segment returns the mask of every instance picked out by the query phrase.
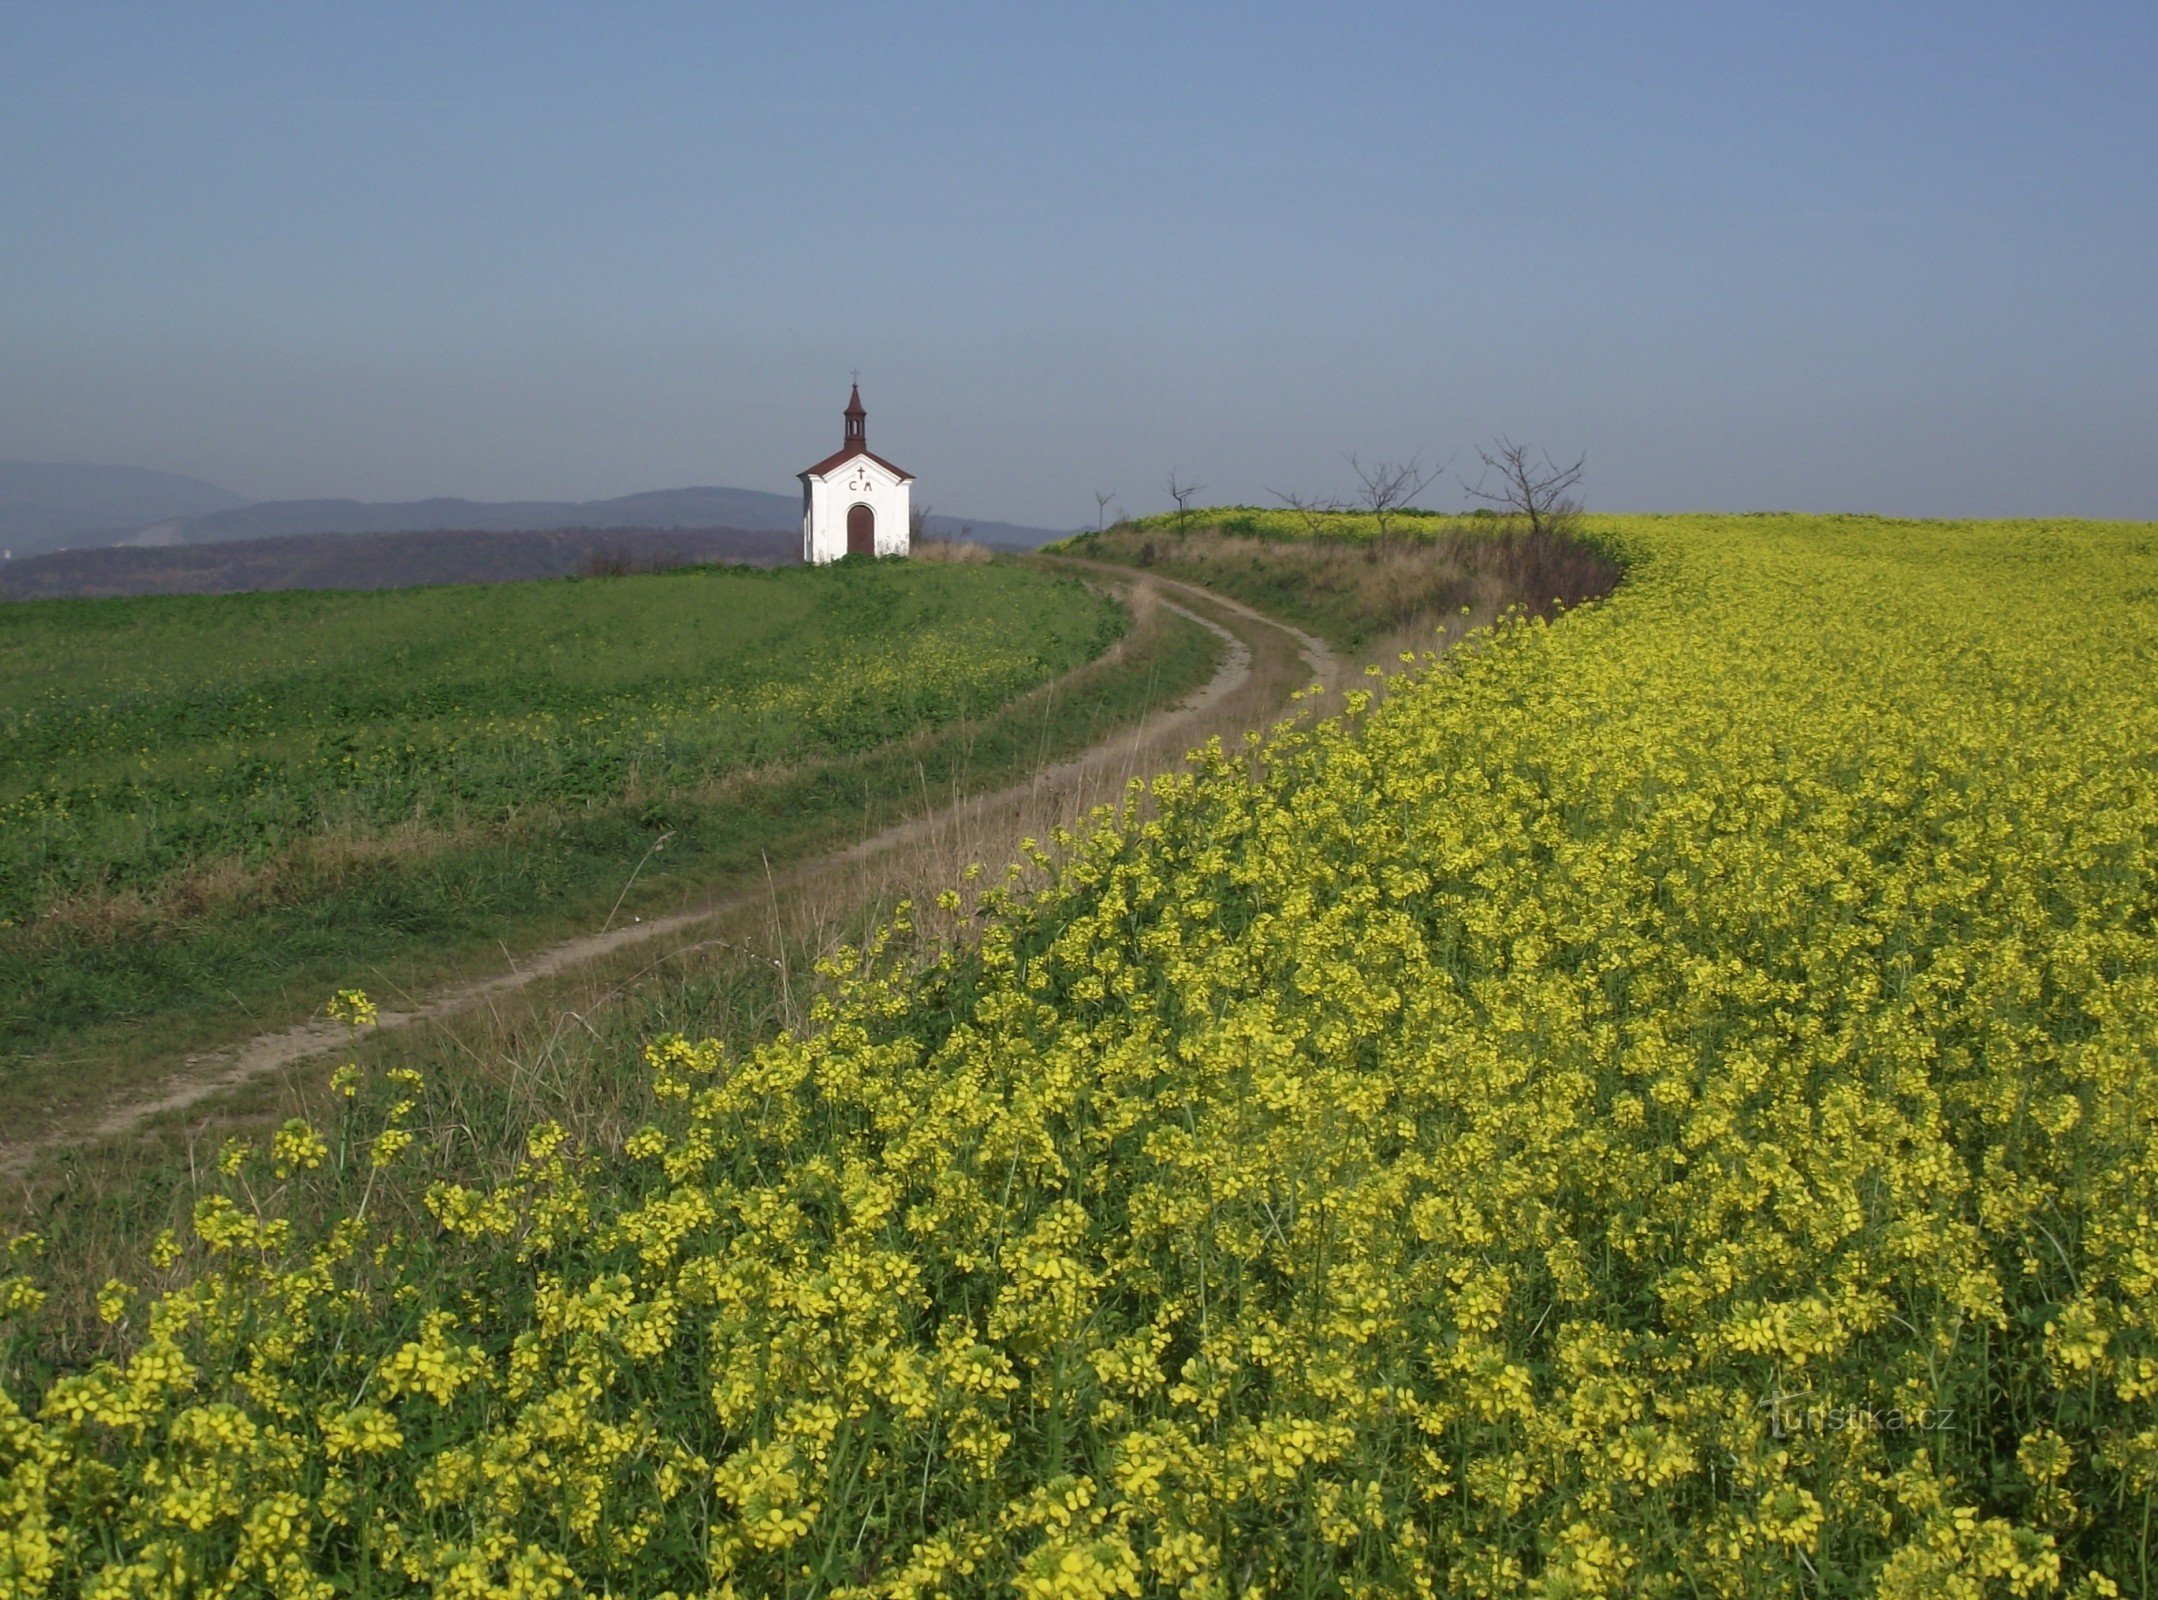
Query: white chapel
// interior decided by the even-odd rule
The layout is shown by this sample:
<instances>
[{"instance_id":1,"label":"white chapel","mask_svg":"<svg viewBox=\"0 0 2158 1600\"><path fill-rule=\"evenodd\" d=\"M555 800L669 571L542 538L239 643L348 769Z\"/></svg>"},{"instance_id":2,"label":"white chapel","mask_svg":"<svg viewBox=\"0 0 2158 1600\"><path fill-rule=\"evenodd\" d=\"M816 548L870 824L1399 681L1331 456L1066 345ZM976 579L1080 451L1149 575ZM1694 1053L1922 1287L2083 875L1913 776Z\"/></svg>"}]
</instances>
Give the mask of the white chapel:
<instances>
[{"instance_id":1,"label":"white chapel","mask_svg":"<svg viewBox=\"0 0 2158 1600\"><path fill-rule=\"evenodd\" d=\"M870 452L866 445L865 414L856 384L845 411L843 444L835 453L799 474L803 487L803 560L808 563L826 563L851 554L886 556L907 554L910 547L910 505L913 476Z\"/></svg>"}]
</instances>

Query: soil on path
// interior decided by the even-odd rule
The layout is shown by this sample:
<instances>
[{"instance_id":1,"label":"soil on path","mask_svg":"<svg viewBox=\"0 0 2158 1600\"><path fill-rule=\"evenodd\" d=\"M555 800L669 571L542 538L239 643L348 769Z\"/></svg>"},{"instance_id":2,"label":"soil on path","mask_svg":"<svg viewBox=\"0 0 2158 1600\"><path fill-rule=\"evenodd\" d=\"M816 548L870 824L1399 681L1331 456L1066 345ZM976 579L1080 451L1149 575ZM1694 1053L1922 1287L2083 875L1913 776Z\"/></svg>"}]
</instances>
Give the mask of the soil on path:
<instances>
[{"instance_id":1,"label":"soil on path","mask_svg":"<svg viewBox=\"0 0 2158 1600\"><path fill-rule=\"evenodd\" d=\"M1008 788L943 806L785 870L765 884L734 890L690 909L615 926L526 953L501 974L449 987L377 1016L378 1029L405 1028L450 1016L641 943L684 931L944 839L995 837L1001 822L1038 816L1045 796L1056 798L1058 817L1076 820L1094 805L1117 797L1129 780L1173 767L1188 747L1210 735L1260 725L1284 712L1287 688L1319 683L1338 687L1343 668L1335 652L1315 637L1212 591L1167 578L1149 577L1165 605L1215 633L1228 647L1214 677L1174 706L1068 759L1048 765ZM118 1136L153 1118L182 1111L243 1083L349 1047L349 1029L324 1017L180 1060L154 1091L118 1102L97 1116L19 1143L0 1144L0 1175L17 1175L48 1151ZM1135 580L1131 569L1070 558L1040 558L1061 568L1125 585ZM1261 692L1238 705L1239 690Z\"/></svg>"}]
</instances>

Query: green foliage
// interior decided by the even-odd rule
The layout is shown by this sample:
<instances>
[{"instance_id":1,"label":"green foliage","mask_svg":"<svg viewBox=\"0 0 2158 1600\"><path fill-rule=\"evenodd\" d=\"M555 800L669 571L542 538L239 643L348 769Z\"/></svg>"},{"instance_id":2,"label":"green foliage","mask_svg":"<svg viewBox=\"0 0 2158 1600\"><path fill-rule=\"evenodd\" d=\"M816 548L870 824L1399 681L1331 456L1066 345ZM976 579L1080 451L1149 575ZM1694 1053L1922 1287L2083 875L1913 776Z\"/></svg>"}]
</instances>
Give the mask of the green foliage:
<instances>
[{"instance_id":1,"label":"green foliage","mask_svg":"<svg viewBox=\"0 0 2158 1600\"><path fill-rule=\"evenodd\" d=\"M712 569L603 582L41 603L0 608L0 920L21 922L82 891L152 891L172 873L226 858L258 863L320 832L372 833L414 820L438 827L483 824L533 805L608 806L633 791L663 795L771 762L855 751L992 706L1097 653L1121 630L1112 605L1017 568L910 566L788 570Z\"/></svg>"},{"instance_id":2,"label":"green foliage","mask_svg":"<svg viewBox=\"0 0 2158 1600\"><path fill-rule=\"evenodd\" d=\"M30 1048L85 1026L182 1008L431 940L492 938L523 918L609 897L663 834L674 834L652 872L738 865L840 813L865 816L865 790L918 775L877 771L877 751L982 716L1102 651L1126 626L1119 606L1071 581L1008 565L844 564L824 569L698 569L645 577L364 593L299 593L31 603L0 608L0 1050Z\"/></svg>"}]
</instances>

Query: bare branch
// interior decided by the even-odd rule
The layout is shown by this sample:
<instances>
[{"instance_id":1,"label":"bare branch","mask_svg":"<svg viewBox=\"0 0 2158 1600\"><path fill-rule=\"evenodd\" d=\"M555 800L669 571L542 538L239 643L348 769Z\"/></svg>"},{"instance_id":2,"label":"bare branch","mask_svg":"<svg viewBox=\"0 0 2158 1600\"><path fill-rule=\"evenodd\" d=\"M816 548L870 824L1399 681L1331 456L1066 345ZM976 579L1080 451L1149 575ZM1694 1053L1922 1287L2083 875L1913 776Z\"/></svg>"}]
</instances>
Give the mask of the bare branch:
<instances>
[{"instance_id":1,"label":"bare branch","mask_svg":"<svg viewBox=\"0 0 2158 1600\"><path fill-rule=\"evenodd\" d=\"M1347 459L1361 486L1355 502L1375 518L1381 539L1388 537L1391 519L1417 499L1444 470L1444 464L1427 470L1423 467L1420 454L1404 462L1377 460L1368 465L1362 462L1358 453L1351 451Z\"/></svg>"},{"instance_id":2,"label":"bare branch","mask_svg":"<svg viewBox=\"0 0 2158 1600\"><path fill-rule=\"evenodd\" d=\"M1470 495L1528 521L1532 533L1562 531L1579 516L1580 506L1573 496L1584 472L1585 454L1562 466L1545 451L1535 452L1501 434L1490 449L1478 449L1484 469L1476 484L1467 486Z\"/></svg>"},{"instance_id":3,"label":"bare branch","mask_svg":"<svg viewBox=\"0 0 2158 1600\"><path fill-rule=\"evenodd\" d=\"M928 526L934 507L927 503L910 506L909 520L910 545L919 542L927 536Z\"/></svg>"},{"instance_id":4,"label":"bare branch","mask_svg":"<svg viewBox=\"0 0 2158 1600\"><path fill-rule=\"evenodd\" d=\"M1178 520L1178 530L1181 534L1188 524L1191 500L1206 488L1203 484L1181 480L1176 469L1172 468L1166 479L1166 491L1177 506Z\"/></svg>"}]
</instances>

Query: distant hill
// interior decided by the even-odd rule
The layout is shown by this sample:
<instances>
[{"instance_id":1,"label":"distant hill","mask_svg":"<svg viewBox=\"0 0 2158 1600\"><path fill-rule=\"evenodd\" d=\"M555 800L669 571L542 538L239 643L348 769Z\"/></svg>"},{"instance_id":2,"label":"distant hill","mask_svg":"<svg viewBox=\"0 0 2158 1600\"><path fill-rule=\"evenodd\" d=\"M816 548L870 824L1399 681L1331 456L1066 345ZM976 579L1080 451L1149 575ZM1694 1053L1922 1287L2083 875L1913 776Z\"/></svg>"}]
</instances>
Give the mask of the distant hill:
<instances>
[{"instance_id":1,"label":"distant hill","mask_svg":"<svg viewBox=\"0 0 2158 1600\"><path fill-rule=\"evenodd\" d=\"M0 548L11 548L15 557L67 548L192 546L303 535L341 535L431 531L492 532L630 528L651 530L724 528L750 532L797 533L801 514L798 495L711 486L649 491L587 502L544 500L493 502L446 497L400 502L366 502L345 498L253 501L201 480L126 467L0 462ZM1030 550L1069 531L933 514L928 531L947 536L966 531L981 543Z\"/></svg>"},{"instance_id":2,"label":"distant hill","mask_svg":"<svg viewBox=\"0 0 2158 1600\"><path fill-rule=\"evenodd\" d=\"M0 565L0 600L304 589L375 589L451 583L485 583L565 576L587 572L655 570L709 561L777 566L799 559L798 533L727 529L585 528L530 531L441 530L377 533L322 533L205 544L61 550Z\"/></svg>"},{"instance_id":3,"label":"distant hill","mask_svg":"<svg viewBox=\"0 0 2158 1600\"><path fill-rule=\"evenodd\" d=\"M112 543L147 524L223 512L247 505L246 498L218 485L182 475L120 465L0 461L0 548L11 549L17 556L79 543Z\"/></svg>"},{"instance_id":4,"label":"distant hill","mask_svg":"<svg viewBox=\"0 0 2158 1600\"><path fill-rule=\"evenodd\" d=\"M142 530L125 542L146 545L190 544L302 534L344 534L443 529L508 531L606 527L677 528L725 527L743 530L799 533L802 512L798 496L724 487L691 487L643 492L589 502L539 501L486 502L452 498L380 503L342 499L267 501L185 518ZM980 542L1031 549L1064 532L1011 524L932 515L928 531L949 536L967 527Z\"/></svg>"},{"instance_id":5,"label":"distant hill","mask_svg":"<svg viewBox=\"0 0 2158 1600\"><path fill-rule=\"evenodd\" d=\"M140 531L126 542L145 545L197 544L308 534L352 534L439 530L480 531L532 531L579 528L730 528L748 531L799 530L800 502L793 497L748 490L702 487L646 492L591 502L539 501L487 502L456 498L377 503L338 499L264 501L175 519Z\"/></svg>"}]
</instances>

